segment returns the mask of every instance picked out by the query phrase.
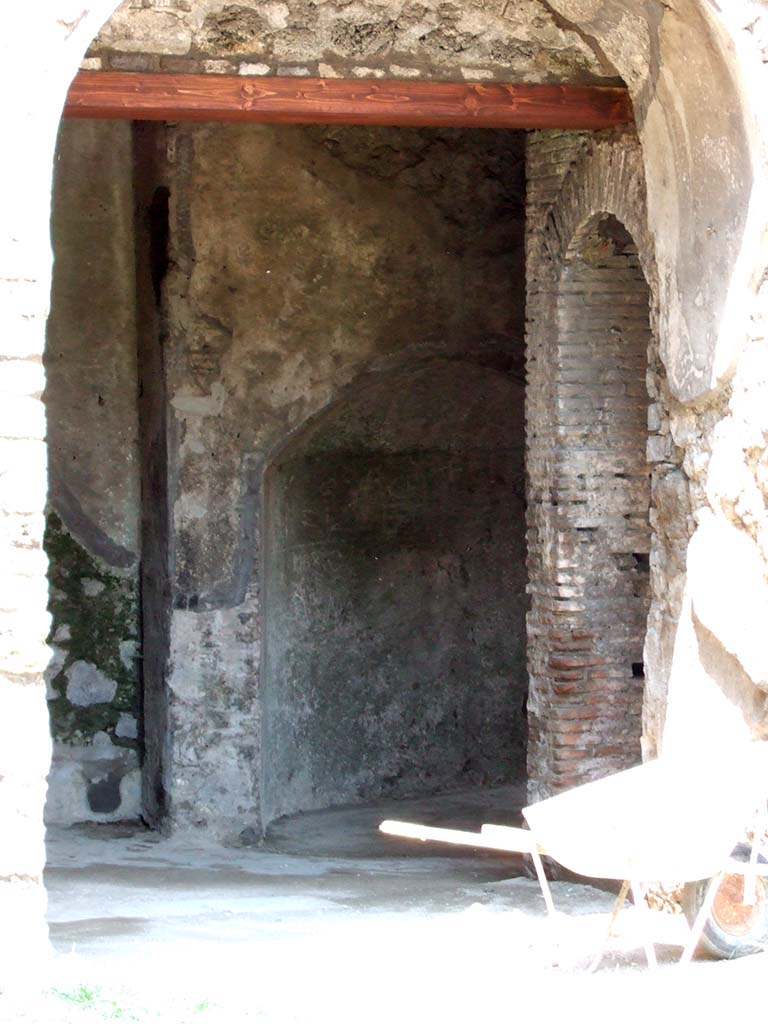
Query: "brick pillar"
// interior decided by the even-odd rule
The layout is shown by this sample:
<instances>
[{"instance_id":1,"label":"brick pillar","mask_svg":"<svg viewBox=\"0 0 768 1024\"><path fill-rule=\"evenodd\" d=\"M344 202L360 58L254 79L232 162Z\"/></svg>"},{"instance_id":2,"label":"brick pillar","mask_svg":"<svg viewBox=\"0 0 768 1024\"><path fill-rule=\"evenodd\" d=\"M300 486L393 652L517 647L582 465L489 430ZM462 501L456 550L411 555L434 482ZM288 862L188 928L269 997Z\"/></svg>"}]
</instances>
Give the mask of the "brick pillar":
<instances>
[{"instance_id":1,"label":"brick pillar","mask_svg":"<svg viewBox=\"0 0 768 1024\"><path fill-rule=\"evenodd\" d=\"M553 700L557 699L556 690L542 682L548 677L548 656L556 653L552 646L552 578L556 571L557 554L549 514L553 484L553 458L557 443L555 375L550 352L555 347L546 333L552 317L544 248L545 228L550 212L569 172L589 142L587 132L531 132L527 146L526 259L526 353L527 366L526 421L528 588L531 603L527 618L529 683L528 720L528 770L530 799L537 799L550 795L556 787L552 785L555 756L555 743L550 726Z\"/></svg>"},{"instance_id":2,"label":"brick pillar","mask_svg":"<svg viewBox=\"0 0 768 1024\"><path fill-rule=\"evenodd\" d=\"M43 516L47 487L45 431L43 354L51 275L49 220L54 147L65 90L87 45L115 4L114 0L91 3L89 10L70 0L51 0L16 8L0 43L0 63L4 156L0 176L0 837L0 991L29 982L44 982L39 960L48 949L42 872L44 863L43 807L50 756L48 715L42 674L48 661L47 561L42 548Z\"/></svg>"}]
</instances>

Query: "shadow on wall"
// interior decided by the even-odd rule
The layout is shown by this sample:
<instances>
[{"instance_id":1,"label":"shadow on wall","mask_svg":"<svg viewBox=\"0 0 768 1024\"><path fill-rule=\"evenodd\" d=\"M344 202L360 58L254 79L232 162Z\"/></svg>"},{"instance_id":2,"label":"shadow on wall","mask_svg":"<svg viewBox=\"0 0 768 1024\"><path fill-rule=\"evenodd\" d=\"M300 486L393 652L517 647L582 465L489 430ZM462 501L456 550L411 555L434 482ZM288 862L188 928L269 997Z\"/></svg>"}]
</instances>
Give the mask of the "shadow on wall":
<instances>
[{"instance_id":1,"label":"shadow on wall","mask_svg":"<svg viewBox=\"0 0 768 1024\"><path fill-rule=\"evenodd\" d=\"M413 369L389 374L324 413L272 461L265 478L265 628L262 792L264 823L287 813L376 798L431 792L443 788L501 782L525 777L525 574L523 383L506 374L465 360L434 359Z\"/></svg>"}]
</instances>

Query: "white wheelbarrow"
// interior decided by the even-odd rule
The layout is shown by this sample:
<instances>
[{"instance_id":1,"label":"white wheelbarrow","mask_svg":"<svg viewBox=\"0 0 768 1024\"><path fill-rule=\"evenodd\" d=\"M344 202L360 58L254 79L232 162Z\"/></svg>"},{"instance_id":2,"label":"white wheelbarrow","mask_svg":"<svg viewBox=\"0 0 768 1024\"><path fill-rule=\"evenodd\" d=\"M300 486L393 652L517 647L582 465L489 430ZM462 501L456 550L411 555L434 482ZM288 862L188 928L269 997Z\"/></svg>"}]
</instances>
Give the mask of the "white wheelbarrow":
<instances>
[{"instance_id":1,"label":"white wheelbarrow","mask_svg":"<svg viewBox=\"0 0 768 1024\"><path fill-rule=\"evenodd\" d=\"M768 941L768 861L759 855L760 840L764 834L768 788L768 743L752 743L734 751L678 758L664 757L549 798L522 810L528 829L486 824L476 833L391 821L382 822L379 829L388 835L528 854L532 857L548 912L556 911L540 857L547 856L578 875L623 882L610 924L608 935L631 887L636 907L648 909L642 896L644 882L687 882L684 904L692 931L680 961L687 964L700 942L717 956L732 956L755 951ZM751 851L739 843L752 821L755 838ZM649 965L656 966L655 952L649 931L645 947ZM596 967L602 958L604 944L592 965Z\"/></svg>"}]
</instances>

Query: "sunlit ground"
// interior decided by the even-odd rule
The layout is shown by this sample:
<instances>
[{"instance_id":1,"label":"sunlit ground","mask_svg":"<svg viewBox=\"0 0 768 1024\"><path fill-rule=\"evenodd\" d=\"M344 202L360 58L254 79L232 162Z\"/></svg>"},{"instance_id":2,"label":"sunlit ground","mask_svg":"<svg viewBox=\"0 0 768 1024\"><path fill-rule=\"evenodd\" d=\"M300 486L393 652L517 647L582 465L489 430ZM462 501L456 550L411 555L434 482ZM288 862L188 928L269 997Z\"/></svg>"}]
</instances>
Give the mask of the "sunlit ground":
<instances>
[{"instance_id":1,"label":"sunlit ground","mask_svg":"<svg viewBox=\"0 0 768 1024\"><path fill-rule=\"evenodd\" d=\"M674 964L688 932L682 917L651 915L662 966L648 973L642 948L644 917L629 906L621 915L601 968L592 975L585 971L604 938L614 897L591 887L561 882L552 886L559 914L548 918L536 881L508 877L511 863L493 853L473 856L419 846L411 856L408 845L348 844L343 856L330 856L323 843L347 822L347 836L368 834L362 811L335 812L324 819L308 815L296 825L308 848L289 852L290 828L267 849L227 849L202 840L162 839L144 832L71 830L51 835L48 880L53 957L42 996L7 995L0 1000L0 1021L312 1022L604 1021L731 1020L744 1012L751 1021L764 1019L768 960L763 954L728 963L702 962L681 969Z\"/></svg>"}]
</instances>

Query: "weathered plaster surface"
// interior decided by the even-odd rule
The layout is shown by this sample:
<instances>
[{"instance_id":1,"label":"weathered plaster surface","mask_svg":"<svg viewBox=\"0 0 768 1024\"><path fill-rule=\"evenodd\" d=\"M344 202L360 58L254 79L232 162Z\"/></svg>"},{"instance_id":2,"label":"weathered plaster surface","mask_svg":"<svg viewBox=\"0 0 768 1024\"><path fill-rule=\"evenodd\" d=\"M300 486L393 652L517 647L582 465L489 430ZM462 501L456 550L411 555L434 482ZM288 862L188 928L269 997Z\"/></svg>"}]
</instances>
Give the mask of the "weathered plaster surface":
<instances>
[{"instance_id":1,"label":"weathered plaster surface","mask_svg":"<svg viewBox=\"0 0 768 1024\"><path fill-rule=\"evenodd\" d=\"M48 821L65 822L137 817L138 742L114 735L120 716L139 714L138 637L139 468L131 125L126 122L66 122L60 133L55 169L52 235L56 258L45 356L49 465L49 509L45 546L49 561L52 659L47 674L54 751L46 813ZM94 746L100 738L105 741L96 756Z\"/></svg>"},{"instance_id":2,"label":"weathered plaster surface","mask_svg":"<svg viewBox=\"0 0 768 1024\"><path fill-rule=\"evenodd\" d=\"M765 155L758 140L766 115L748 97L759 93L761 51L761 5L752 3L731 4L726 11L700 0L683 0L673 5L652 0L538 1L506 5L498 13L476 4L434 6L388 3L346 5L286 3L123 3L91 50L101 67L185 71L405 77L494 78L515 81L605 81L623 77L633 94L649 188L649 219L656 240L662 319L659 342L674 396L686 400L701 396L729 373L748 333L743 293L758 287L752 255L765 250Z\"/></svg>"},{"instance_id":3,"label":"weathered plaster surface","mask_svg":"<svg viewBox=\"0 0 768 1024\"><path fill-rule=\"evenodd\" d=\"M220 126L177 129L169 139L172 263L165 290L170 336L167 352L173 521L174 597L169 677L174 758L169 784L177 823L230 821L258 825L259 685L262 562L259 547L261 474L273 451L310 418L371 375L419 363L436 355L467 358L506 374L520 367L522 324L522 139L509 133L342 129L286 129Z\"/></svg>"},{"instance_id":4,"label":"weathered plaster surface","mask_svg":"<svg viewBox=\"0 0 768 1024\"><path fill-rule=\"evenodd\" d=\"M523 380L469 360L441 358L379 378L353 397L340 401L290 444L271 465L265 484L265 653L263 667L262 801L264 821L291 811L524 778L526 728Z\"/></svg>"},{"instance_id":5,"label":"weathered plaster surface","mask_svg":"<svg viewBox=\"0 0 768 1024\"><path fill-rule=\"evenodd\" d=\"M49 704L54 750L46 812L48 821L64 824L87 820L110 820L138 817L141 810L138 798L139 772L138 730L139 694L137 667L137 601L135 572L119 574L83 549L66 531L56 513L50 513L44 544L50 560L49 575L51 595L53 657L47 671Z\"/></svg>"}]
</instances>

